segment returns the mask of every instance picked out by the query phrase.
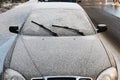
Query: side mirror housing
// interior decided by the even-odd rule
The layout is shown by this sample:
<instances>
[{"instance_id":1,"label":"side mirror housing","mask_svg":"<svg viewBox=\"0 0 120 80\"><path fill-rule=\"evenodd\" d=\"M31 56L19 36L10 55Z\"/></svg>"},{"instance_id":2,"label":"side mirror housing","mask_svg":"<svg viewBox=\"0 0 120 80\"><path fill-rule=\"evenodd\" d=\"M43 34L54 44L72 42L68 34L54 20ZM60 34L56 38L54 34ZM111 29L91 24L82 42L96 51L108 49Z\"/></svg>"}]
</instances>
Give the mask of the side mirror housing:
<instances>
[{"instance_id":1,"label":"side mirror housing","mask_svg":"<svg viewBox=\"0 0 120 80\"><path fill-rule=\"evenodd\" d=\"M19 27L17 26L10 26L9 29L10 32L15 33L19 33Z\"/></svg>"},{"instance_id":2,"label":"side mirror housing","mask_svg":"<svg viewBox=\"0 0 120 80\"><path fill-rule=\"evenodd\" d=\"M107 25L105 24L98 24L97 28L97 32L100 33L101 32L105 32L107 29Z\"/></svg>"}]
</instances>

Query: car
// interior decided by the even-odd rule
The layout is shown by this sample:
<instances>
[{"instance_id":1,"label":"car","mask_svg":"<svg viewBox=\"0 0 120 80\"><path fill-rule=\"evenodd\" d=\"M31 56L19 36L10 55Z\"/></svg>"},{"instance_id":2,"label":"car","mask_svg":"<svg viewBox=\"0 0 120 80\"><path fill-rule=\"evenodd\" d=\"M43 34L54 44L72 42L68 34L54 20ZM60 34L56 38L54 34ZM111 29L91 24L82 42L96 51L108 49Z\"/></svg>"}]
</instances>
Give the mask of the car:
<instances>
[{"instance_id":1,"label":"car","mask_svg":"<svg viewBox=\"0 0 120 80\"><path fill-rule=\"evenodd\" d=\"M11 47L6 56L4 63L3 72L1 73L2 77L2 80L118 80L118 74L116 62L114 58L112 53L108 52L98 35L99 34L107 30L107 26L104 24L99 24L96 28L89 17L81 6L76 3L54 2L48 2L44 3L44 2L37 5L36 4L36 9L33 10L25 22L22 27L16 26L10 26L9 29L13 34L17 34L17 36L13 46Z\"/></svg>"}]
</instances>

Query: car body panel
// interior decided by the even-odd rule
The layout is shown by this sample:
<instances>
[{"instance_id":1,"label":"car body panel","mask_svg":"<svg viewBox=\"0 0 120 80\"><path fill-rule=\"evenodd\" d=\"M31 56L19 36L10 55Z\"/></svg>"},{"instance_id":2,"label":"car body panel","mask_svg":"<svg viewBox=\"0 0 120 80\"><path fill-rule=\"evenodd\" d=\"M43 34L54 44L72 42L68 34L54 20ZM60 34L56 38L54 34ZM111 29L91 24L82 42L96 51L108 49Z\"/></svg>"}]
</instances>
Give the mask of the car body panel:
<instances>
[{"instance_id":1,"label":"car body panel","mask_svg":"<svg viewBox=\"0 0 120 80\"><path fill-rule=\"evenodd\" d=\"M21 73L29 79L32 77L51 76L60 76L64 75L75 76L83 76L96 78L99 73L103 70L111 66L109 59L103 46L97 37L98 36L92 35L94 36L89 36L71 37L47 37L29 36L20 36L16 44L16 46L13 53L11 62L10 67L11 68Z\"/></svg>"},{"instance_id":2,"label":"car body panel","mask_svg":"<svg viewBox=\"0 0 120 80\"><path fill-rule=\"evenodd\" d=\"M6 56L10 51L10 50L14 48L13 46L16 38L16 34L15 36L5 37L0 38L0 80L1 80L2 72L3 72L4 64L6 57Z\"/></svg>"}]
</instances>

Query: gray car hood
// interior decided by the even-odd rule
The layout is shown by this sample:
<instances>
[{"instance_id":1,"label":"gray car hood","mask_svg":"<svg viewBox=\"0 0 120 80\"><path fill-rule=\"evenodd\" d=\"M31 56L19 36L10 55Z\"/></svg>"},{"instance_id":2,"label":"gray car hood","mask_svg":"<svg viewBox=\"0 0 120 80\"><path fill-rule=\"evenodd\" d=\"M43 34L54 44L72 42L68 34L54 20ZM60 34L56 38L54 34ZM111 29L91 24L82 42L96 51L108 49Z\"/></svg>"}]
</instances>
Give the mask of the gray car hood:
<instances>
[{"instance_id":1,"label":"gray car hood","mask_svg":"<svg viewBox=\"0 0 120 80\"><path fill-rule=\"evenodd\" d=\"M13 53L10 65L10 68L16 70L22 74L28 79L32 78L31 77L50 76L84 76L96 78L99 73L105 69L111 66L111 65L105 50L103 46L97 36L93 35L94 36L89 36L71 37L47 37L29 36L21 36L19 37L15 47Z\"/></svg>"}]
</instances>

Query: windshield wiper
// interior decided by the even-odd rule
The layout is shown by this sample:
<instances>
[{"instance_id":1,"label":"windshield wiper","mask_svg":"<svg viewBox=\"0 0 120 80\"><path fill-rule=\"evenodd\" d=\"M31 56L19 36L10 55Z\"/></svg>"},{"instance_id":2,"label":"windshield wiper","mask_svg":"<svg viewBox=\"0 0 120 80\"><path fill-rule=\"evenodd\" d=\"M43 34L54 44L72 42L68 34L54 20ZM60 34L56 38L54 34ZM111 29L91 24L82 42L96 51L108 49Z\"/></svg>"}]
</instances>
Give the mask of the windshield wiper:
<instances>
[{"instance_id":1,"label":"windshield wiper","mask_svg":"<svg viewBox=\"0 0 120 80\"><path fill-rule=\"evenodd\" d=\"M57 33L54 32L47 28L43 25L33 21L30 21L33 23L41 27L49 32L54 36L58 36Z\"/></svg>"},{"instance_id":2,"label":"windshield wiper","mask_svg":"<svg viewBox=\"0 0 120 80\"><path fill-rule=\"evenodd\" d=\"M62 28L71 30L83 36L85 36L84 33L79 31L79 30L67 27L68 26L63 26L55 25L51 25L54 27Z\"/></svg>"}]
</instances>

